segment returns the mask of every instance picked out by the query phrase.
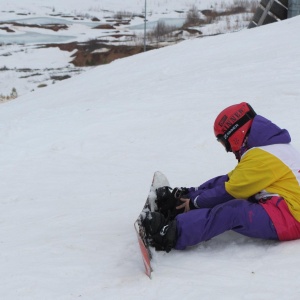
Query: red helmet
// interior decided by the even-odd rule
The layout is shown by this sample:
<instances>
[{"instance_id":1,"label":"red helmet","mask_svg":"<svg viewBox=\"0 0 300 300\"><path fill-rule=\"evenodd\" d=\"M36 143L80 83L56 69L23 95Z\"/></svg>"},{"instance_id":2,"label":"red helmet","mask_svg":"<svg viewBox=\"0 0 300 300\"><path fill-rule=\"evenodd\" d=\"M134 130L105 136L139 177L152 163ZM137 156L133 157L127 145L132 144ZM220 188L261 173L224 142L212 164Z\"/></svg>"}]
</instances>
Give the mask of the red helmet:
<instances>
[{"instance_id":1,"label":"red helmet","mask_svg":"<svg viewBox=\"0 0 300 300\"><path fill-rule=\"evenodd\" d=\"M217 117L214 124L214 132L217 139L220 142L225 146L227 152L235 152L239 151L243 144L245 138L251 127L254 118L256 114L255 112L249 104L243 101L242 103L230 106L223 110Z\"/></svg>"}]
</instances>

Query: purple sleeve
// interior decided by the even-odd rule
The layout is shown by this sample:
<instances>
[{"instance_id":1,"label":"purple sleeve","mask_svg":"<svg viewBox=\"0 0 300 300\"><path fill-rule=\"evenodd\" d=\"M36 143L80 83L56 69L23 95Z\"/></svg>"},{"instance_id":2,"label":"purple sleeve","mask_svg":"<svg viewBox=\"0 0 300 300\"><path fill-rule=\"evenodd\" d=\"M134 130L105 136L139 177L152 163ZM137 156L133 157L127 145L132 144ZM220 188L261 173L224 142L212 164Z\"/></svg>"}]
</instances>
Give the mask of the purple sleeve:
<instances>
[{"instance_id":1,"label":"purple sleeve","mask_svg":"<svg viewBox=\"0 0 300 300\"><path fill-rule=\"evenodd\" d=\"M211 208L219 204L223 203L232 199L234 199L225 189L225 182L229 180L228 175L223 175L211 179L201 185L197 188L189 188L189 195L191 208Z\"/></svg>"}]
</instances>

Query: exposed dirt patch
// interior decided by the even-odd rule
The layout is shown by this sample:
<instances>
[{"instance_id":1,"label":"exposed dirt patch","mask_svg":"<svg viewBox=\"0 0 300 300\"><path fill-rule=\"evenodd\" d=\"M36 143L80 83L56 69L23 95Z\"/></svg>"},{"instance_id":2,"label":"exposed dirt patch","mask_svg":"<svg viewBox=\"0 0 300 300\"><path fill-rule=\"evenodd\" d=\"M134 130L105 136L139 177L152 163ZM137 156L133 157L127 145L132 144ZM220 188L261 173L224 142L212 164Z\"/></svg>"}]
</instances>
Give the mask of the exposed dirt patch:
<instances>
[{"instance_id":1,"label":"exposed dirt patch","mask_svg":"<svg viewBox=\"0 0 300 300\"><path fill-rule=\"evenodd\" d=\"M0 30L3 30L10 33L16 32L8 27L0 27Z\"/></svg>"},{"instance_id":2,"label":"exposed dirt patch","mask_svg":"<svg viewBox=\"0 0 300 300\"><path fill-rule=\"evenodd\" d=\"M103 24L99 25L95 27L92 28L94 29L107 29L105 30L115 29L115 27L109 24Z\"/></svg>"},{"instance_id":3,"label":"exposed dirt patch","mask_svg":"<svg viewBox=\"0 0 300 300\"><path fill-rule=\"evenodd\" d=\"M110 49L104 52L93 52L93 53L85 51L78 51L75 55L75 57L72 62L75 66L79 67L80 66L91 66L110 63L111 62L117 59L122 58L133 55L143 52L143 47L141 46L109 46ZM107 50L107 45L105 45L105 46Z\"/></svg>"},{"instance_id":4,"label":"exposed dirt patch","mask_svg":"<svg viewBox=\"0 0 300 300\"><path fill-rule=\"evenodd\" d=\"M62 76L56 75L52 75L54 76L49 77L53 80L59 81L71 78L71 76L69 75L60 75Z\"/></svg>"},{"instance_id":5,"label":"exposed dirt patch","mask_svg":"<svg viewBox=\"0 0 300 300\"><path fill-rule=\"evenodd\" d=\"M25 27L36 28L40 28L52 30L56 32L60 30L64 30L68 29L68 26L64 24L46 24L42 25L34 24L26 24L15 22L8 22L10 23L4 22L0 22L0 25L3 24L9 24L14 26ZM10 32L15 32L13 31L7 31ZM3 26L2 28L0 27L0 29L3 29ZM7 26L6 28L8 28Z\"/></svg>"},{"instance_id":6,"label":"exposed dirt patch","mask_svg":"<svg viewBox=\"0 0 300 300\"><path fill-rule=\"evenodd\" d=\"M107 64L117 59L126 57L140 53L144 51L143 47L142 45L136 46L132 46L120 45L120 46L101 43L97 41L92 41L85 43L80 43L74 42L62 44L51 44L43 45L42 48L53 47L59 47L61 50L70 52L76 49L76 53L71 57L74 57L71 62L75 67L94 66L103 64ZM147 50L151 50L154 48L147 47Z\"/></svg>"}]
</instances>

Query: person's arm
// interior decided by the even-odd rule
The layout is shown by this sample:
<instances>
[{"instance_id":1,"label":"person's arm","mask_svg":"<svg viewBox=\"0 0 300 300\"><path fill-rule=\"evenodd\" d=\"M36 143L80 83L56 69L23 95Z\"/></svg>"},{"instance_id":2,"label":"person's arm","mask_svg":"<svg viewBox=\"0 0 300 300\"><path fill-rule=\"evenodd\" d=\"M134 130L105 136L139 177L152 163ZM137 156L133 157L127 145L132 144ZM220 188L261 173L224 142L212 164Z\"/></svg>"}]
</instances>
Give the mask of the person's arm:
<instances>
[{"instance_id":1,"label":"person's arm","mask_svg":"<svg viewBox=\"0 0 300 300\"><path fill-rule=\"evenodd\" d=\"M224 184L229 179L228 175L222 175L213 178L205 182L198 187L192 187L188 189L189 193L188 192L188 196L190 199L194 199L198 196L204 192L202 191L208 190L220 185Z\"/></svg>"},{"instance_id":2,"label":"person's arm","mask_svg":"<svg viewBox=\"0 0 300 300\"><path fill-rule=\"evenodd\" d=\"M183 196L180 200L183 201L181 205L177 206L177 209L181 209L184 208L185 212L189 211L190 209L205 208L211 208L217 205L225 202L234 198L225 190L225 182L227 182L229 178L228 175L222 175L211 179L202 184L198 187L194 188L189 188L188 194Z\"/></svg>"}]
</instances>

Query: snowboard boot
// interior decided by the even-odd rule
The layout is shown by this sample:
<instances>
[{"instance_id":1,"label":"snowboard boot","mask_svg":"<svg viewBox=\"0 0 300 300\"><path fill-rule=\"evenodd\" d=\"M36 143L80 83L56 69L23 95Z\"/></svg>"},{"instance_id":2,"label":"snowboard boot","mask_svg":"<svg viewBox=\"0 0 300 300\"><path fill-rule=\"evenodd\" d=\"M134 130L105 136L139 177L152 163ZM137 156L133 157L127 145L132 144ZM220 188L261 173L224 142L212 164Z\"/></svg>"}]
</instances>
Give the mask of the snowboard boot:
<instances>
[{"instance_id":1,"label":"snowboard boot","mask_svg":"<svg viewBox=\"0 0 300 300\"><path fill-rule=\"evenodd\" d=\"M176 216L177 215L184 212L184 208L179 210L175 208L183 203L180 200L180 198L187 194L188 190L185 188L175 188L173 189L167 186L163 186L165 187L158 188L156 191L157 197L156 201L157 207L159 212L163 214L165 218L170 218L168 219L173 220Z\"/></svg>"},{"instance_id":2,"label":"snowboard boot","mask_svg":"<svg viewBox=\"0 0 300 300\"><path fill-rule=\"evenodd\" d=\"M156 212L148 212L144 220L143 221L143 225L145 229L146 237L149 241L151 246L153 246L156 250L170 252L173 247L175 246L177 237L176 236L177 232L176 231L176 220L169 221L169 220L165 218L163 214Z\"/></svg>"}]
</instances>

